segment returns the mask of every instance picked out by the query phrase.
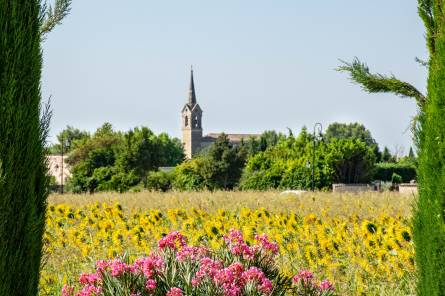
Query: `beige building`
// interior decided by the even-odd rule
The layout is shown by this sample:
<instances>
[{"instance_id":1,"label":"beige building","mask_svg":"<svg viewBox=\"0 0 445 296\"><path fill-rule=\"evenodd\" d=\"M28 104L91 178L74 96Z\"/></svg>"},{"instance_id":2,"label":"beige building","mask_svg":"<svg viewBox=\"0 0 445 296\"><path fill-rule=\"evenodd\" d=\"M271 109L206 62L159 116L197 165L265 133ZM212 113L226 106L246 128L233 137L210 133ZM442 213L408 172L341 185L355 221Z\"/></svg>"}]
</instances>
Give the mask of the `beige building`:
<instances>
[{"instance_id":1,"label":"beige building","mask_svg":"<svg viewBox=\"0 0 445 296\"><path fill-rule=\"evenodd\" d=\"M203 112L196 99L196 95L194 83L193 70L192 68L191 73L190 84L188 96L188 100L181 111L182 139L185 155L189 159L200 150L216 141L216 140L222 133L210 133L204 136L203 137L202 118ZM252 137L256 138L261 135L255 134L227 134L229 141L234 145L238 144L243 140L247 140Z\"/></svg>"},{"instance_id":2,"label":"beige building","mask_svg":"<svg viewBox=\"0 0 445 296\"><path fill-rule=\"evenodd\" d=\"M57 184L61 185L63 179L63 184L66 184L66 180L70 177L71 177L70 169L65 160L66 160L67 156L63 156L59 155L49 155L47 157L49 174L50 176L54 176Z\"/></svg>"}]
</instances>

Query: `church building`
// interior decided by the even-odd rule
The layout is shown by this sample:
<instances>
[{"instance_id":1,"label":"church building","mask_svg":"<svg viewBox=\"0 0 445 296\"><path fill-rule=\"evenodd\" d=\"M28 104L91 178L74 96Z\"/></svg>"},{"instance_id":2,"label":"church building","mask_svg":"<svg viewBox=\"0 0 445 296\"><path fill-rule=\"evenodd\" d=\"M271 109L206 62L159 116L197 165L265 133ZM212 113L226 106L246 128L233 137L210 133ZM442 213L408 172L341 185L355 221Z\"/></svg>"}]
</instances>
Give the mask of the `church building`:
<instances>
[{"instance_id":1,"label":"church building","mask_svg":"<svg viewBox=\"0 0 445 296\"><path fill-rule=\"evenodd\" d=\"M191 71L190 86L188 96L188 100L181 111L182 139L185 156L189 159L203 148L212 144L222 133L210 133L204 136L203 137L202 119L203 111L197 102L195 88L194 84L193 69ZM247 140L252 137L256 138L260 136L259 134L227 134L229 141L234 145L238 144L243 140Z\"/></svg>"}]
</instances>

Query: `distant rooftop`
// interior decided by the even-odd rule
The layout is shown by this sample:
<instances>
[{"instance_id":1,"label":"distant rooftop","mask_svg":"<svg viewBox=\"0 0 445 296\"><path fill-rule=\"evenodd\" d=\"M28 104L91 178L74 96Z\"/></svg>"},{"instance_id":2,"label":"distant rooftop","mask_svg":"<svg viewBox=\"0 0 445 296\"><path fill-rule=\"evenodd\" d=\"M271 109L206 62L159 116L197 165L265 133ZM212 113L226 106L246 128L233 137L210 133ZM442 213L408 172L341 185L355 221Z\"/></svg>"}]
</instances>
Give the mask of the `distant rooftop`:
<instances>
[{"instance_id":1,"label":"distant rooftop","mask_svg":"<svg viewBox=\"0 0 445 296\"><path fill-rule=\"evenodd\" d=\"M243 140L247 140L250 138L258 138L262 135L260 134L226 134L230 142L241 142L242 138ZM210 133L204 136L203 135L202 141L214 141L223 133Z\"/></svg>"}]
</instances>

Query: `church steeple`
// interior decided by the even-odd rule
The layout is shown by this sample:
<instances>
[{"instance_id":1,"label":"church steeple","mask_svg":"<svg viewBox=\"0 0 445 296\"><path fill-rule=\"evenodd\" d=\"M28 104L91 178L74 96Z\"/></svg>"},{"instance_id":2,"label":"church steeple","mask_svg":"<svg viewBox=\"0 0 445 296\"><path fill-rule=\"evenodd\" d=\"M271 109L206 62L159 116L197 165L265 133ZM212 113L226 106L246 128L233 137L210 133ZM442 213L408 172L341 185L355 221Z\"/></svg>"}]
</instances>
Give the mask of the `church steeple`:
<instances>
[{"instance_id":1,"label":"church steeple","mask_svg":"<svg viewBox=\"0 0 445 296\"><path fill-rule=\"evenodd\" d=\"M191 66L191 77L190 81L189 94L188 103L193 109L193 107L196 103L196 97L194 83L193 73L193 69Z\"/></svg>"},{"instance_id":2,"label":"church steeple","mask_svg":"<svg viewBox=\"0 0 445 296\"><path fill-rule=\"evenodd\" d=\"M187 158L191 158L201 149L202 131L202 111L199 105L196 100L195 88L194 85L193 68L191 68L190 85L189 87L188 100L182 110L182 130L184 151Z\"/></svg>"}]
</instances>

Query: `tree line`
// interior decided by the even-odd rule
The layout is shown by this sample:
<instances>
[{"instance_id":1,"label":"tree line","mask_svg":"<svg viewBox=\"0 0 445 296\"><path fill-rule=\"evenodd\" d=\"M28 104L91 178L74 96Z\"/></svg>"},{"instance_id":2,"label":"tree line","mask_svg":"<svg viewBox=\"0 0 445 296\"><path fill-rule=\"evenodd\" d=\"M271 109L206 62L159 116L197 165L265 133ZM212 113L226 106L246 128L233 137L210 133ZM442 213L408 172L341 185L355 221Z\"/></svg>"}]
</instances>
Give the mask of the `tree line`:
<instances>
[{"instance_id":1,"label":"tree line","mask_svg":"<svg viewBox=\"0 0 445 296\"><path fill-rule=\"evenodd\" d=\"M143 189L165 191L172 189L177 190L227 190L310 189L312 184L312 169L315 189L329 190L333 183L367 183L375 179L399 183L408 182L416 177L415 166L416 160L412 149L407 157L392 155L386 146L382 152L369 130L359 123L332 123L324 133L315 137L304 128L295 137L292 131L287 135L273 131L266 131L259 137L246 139L235 145L223 134L211 145L202 149L192 160L185 160L181 141L164 133L156 135L147 127L139 127L126 132L114 131L110 123L105 123L92 134L69 126L57 136L59 142L49 147L50 153L60 153L63 148L68 157L66 162L70 165L72 175L67 185L67 189L74 192L123 191L138 191Z\"/></svg>"}]
</instances>

